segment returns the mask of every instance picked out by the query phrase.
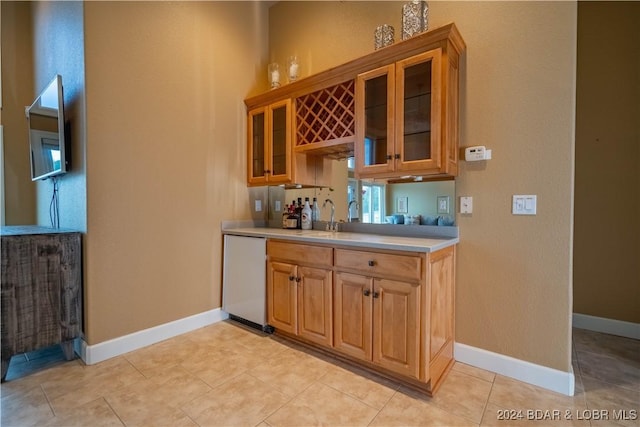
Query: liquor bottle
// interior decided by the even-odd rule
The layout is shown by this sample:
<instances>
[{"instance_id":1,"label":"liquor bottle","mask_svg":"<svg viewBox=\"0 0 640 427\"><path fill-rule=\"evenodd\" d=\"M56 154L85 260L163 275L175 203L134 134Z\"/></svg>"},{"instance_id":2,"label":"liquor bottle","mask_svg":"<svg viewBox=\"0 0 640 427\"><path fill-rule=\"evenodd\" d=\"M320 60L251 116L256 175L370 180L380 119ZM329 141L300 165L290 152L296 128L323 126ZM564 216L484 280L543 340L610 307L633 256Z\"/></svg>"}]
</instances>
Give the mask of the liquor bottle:
<instances>
[{"instance_id":1,"label":"liquor bottle","mask_svg":"<svg viewBox=\"0 0 640 427\"><path fill-rule=\"evenodd\" d=\"M282 228L284 229L288 228L287 222L289 215L289 205L285 205L285 208L282 214Z\"/></svg>"},{"instance_id":2,"label":"liquor bottle","mask_svg":"<svg viewBox=\"0 0 640 427\"><path fill-rule=\"evenodd\" d=\"M301 223L302 215L302 211L303 207L302 202L302 198L298 197L296 206L295 211L297 215L298 222L297 224L297 228L300 229L302 228L302 221Z\"/></svg>"},{"instance_id":3,"label":"liquor bottle","mask_svg":"<svg viewBox=\"0 0 640 427\"><path fill-rule=\"evenodd\" d=\"M312 221L319 221L320 219L320 211L316 196L313 198L312 213Z\"/></svg>"},{"instance_id":4,"label":"liquor bottle","mask_svg":"<svg viewBox=\"0 0 640 427\"><path fill-rule=\"evenodd\" d=\"M304 208L302 209L301 216L301 228L305 230L311 230L312 228L312 212L311 207L310 207L308 198L306 198Z\"/></svg>"},{"instance_id":5,"label":"liquor bottle","mask_svg":"<svg viewBox=\"0 0 640 427\"><path fill-rule=\"evenodd\" d=\"M285 228L292 229L296 229L298 225L298 215L296 215L295 210L295 201L289 206L289 210L287 218L287 227Z\"/></svg>"}]
</instances>

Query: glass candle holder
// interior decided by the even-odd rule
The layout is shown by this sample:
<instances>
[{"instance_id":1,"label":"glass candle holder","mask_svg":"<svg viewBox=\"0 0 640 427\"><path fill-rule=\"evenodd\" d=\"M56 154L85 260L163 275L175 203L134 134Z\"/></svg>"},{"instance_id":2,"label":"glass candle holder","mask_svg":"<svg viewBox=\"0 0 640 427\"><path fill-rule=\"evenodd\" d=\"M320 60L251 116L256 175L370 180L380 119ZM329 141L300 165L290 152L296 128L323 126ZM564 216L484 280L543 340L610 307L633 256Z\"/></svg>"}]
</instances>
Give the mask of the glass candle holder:
<instances>
[{"instance_id":1,"label":"glass candle holder","mask_svg":"<svg viewBox=\"0 0 640 427\"><path fill-rule=\"evenodd\" d=\"M268 67L268 77L270 85L272 89L276 88L280 86L280 74L279 67L278 63L270 63Z\"/></svg>"},{"instance_id":2,"label":"glass candle holder","mask_svg":"<svg viewBox=\"0 0 640 427\"><path fill-rule=\"evenodd\" d=\"M288 76L289 82L293 82L297 80L299 76L299 65L298 61L297 56L294 55L289 57L288 62Z\"/></svg>"}]
</instances>

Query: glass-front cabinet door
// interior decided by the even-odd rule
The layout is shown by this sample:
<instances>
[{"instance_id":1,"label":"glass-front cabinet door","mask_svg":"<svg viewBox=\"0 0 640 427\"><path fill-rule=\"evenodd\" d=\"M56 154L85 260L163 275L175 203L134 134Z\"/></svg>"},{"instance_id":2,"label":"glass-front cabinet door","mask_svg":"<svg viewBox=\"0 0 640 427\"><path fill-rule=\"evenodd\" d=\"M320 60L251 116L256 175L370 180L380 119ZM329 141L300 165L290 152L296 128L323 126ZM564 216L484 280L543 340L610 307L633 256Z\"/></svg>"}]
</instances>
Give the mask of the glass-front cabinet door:
<instances>
[{"instance_id":1,"label":"glass-front cabinet door","mask_svg":"<svg viewBox=\"0 0 640 427\"><path fill-rule=\"evenodd\" d=\"M395 106L396 128L396 169L404 171L423 171L433 169L439 170L441 165L440 128L441 113L440 50L436 49L407 59L396 63L396 99Z\"/></svg>"},{"instance_id":2,"label":"glass-front cabinet door","mask_svg":"<svg viewBox=\"0 0 640 427\"><path fill-rule=\"evenodd\" d=\"M356 81L356 138L355 147L357 175L361 177L390 176L399 176L406 172L420 174L438 173L442 164L440 143L441 113L442 104L441 95L441 49L435 49L359 75Z\"/></svg>"},{"instance_id":3,"label":"glass-front cabinet door","mask_svg":"<svg viewBox=\"0 0 640 427\"><path fill-rule=\"evenodd\" d=\"M356 142L355 147L356 171L361 174L373 174L389 172L393 170L394 142L394 120L395 66L392 64L358 75L356 82Z\"/></svg>"},{"instance_id":4,"label":"glass-front cabinet door","mask_svg":"<svg viewBox=\"0 0 640 427\"><path fill-rule=\"evenodd\" d=\"M264 185L270 183L285 183L291 181L291 101L287 99L267 106L254 109L249 112L248 123L248 151L249 155L248 174L248 184L253 185Z\"/></svg>"},{"instance_id":5,"label":"glass-front cabinet door","mask_svg":"<svg viewBox=\"0 0 640 427\"><path fill-rule=\"evenodd\" d=\"M266 184L267 176L266 172L267 168L266 145L266 139L268 134L267 125L267 107L262 107L250 111L248 119L248 184Z\"/></svg>"},{"instance_id":6,"label":"glass-front cabinet door","mask_svg":"<svg viewBox=\"0 0 640 427\"><path fill-rule=\"evenodd\" d=\"M268 173L268 183L285 183L291 181L291 113L291 99L286 100L270 105L270 119L268 123L270 144L267 145L269 162Z\"/></svg>"}]
</instances>

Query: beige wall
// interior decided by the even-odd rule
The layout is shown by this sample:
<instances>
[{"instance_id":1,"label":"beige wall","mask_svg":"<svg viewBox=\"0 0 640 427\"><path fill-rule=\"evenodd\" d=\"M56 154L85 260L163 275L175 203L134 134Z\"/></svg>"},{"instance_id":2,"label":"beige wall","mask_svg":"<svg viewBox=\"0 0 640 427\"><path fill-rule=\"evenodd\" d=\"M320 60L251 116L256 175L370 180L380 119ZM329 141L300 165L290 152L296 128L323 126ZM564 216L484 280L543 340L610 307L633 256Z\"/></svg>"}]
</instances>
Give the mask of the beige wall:
<instances>
[{"instance_id":1,"label":"beige wall","mask_svg":"<svg viewBox=\"0 0 640 427\"><path fill-rule=\"evenodd\" d=\"M640 33L637 28L640 17L640 2L580 2L578 9L578 62L577 85L575 233L574 270L574 312L611 319L640 323L640 165Z\"/></svg>"},{"instance_id":2,"label":"beige wall","mask_svg":"<svg viewBox=\"0 0 640 427\"><path fill-rule=\"evenodd\" d=\"M258 87L257 74L266 62L267 30L266 5L260 2L85 2L85 35L87 142L88 229L86 241L86 284L87 340L93 344L220 307L221 273L221 220L249 218L249 192L246 186L246 111L242 100Z\"/></svg>"},{"instance_id":3,"label":"beige wall","mask_svg":"<svg viewBox=\"0 0 640 427\"><path fill-rule=\"evenodd\" d=\"M30 105L34 98L31 23L31 2L1 1L0 5L2 12L1 44L2 64L2 114L4 157L3 162L4 182L5 222L9 225L35 224L35 208L36 201L35 187L30 178L30 163L28 133L24 107Z\"/></svg>"},{"instance_id":4,"label":"beige wall","mask_svg":"<svg viewBox=\"0 0 640 427\"><path fill-rule=\"evenodd\" d=\"M469 48L462 61L461 88L461 146L484 145L493 150L493 159L484 165L462 163L456 183L456 194L474 197L474 214L456 217L462 238L458 249L456 341L564 371L570 370L570 321L572 309L573 149L575 118L576 2L429 2L431 28L455 21ZM373 31L378 24L387 23L395 27L398 41L401 27L401 2L280 2L270 8L270 60L283 64L288 55L296 54L301 58L302 76L315 73L373 51ZM538 216L514 216L510 213L512 194L538 194Z\"/></svg>"}]
</instances>

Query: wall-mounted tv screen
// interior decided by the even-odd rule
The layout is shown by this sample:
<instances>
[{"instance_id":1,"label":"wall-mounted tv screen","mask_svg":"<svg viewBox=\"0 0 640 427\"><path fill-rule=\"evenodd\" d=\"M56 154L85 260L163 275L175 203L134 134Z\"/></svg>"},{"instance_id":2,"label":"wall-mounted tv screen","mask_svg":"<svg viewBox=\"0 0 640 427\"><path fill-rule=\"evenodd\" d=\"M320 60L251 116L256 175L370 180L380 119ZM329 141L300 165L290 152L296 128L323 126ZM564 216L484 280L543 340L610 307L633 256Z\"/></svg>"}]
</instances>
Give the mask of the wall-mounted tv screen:
<instances>
[{"instance_id":1,"label":"wall-mounted tv screen","mask_svg":"<svg viewBox=\"0 0 640 427\"><path fill-rule=\"evenodd\" d=\"M67 162L65 154L65 129L62 79L60 75L56 75L26 111L28 120L31 164L31 177L34 181L62 174L67 171Z\"/></svg>"}]
</instances>

